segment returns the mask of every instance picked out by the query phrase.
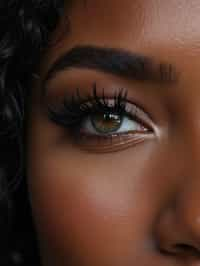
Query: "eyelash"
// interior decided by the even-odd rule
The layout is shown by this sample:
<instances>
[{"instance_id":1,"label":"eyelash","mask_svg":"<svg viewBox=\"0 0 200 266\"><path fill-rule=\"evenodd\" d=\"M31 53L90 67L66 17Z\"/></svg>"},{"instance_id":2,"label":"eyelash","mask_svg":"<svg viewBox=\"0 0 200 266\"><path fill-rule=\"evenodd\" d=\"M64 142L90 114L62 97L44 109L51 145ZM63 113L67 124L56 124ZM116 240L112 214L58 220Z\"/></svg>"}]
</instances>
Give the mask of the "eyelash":
<instances>
[{"instance_id":1,"label":"eyelash","mask_svg":"<svg viewBox=\"0 0 200 266\"><path fill-rule=\"evenodd\" d=\"M127 90L121 89L115 91L113 97L109 98L109 99L105 97L104 88L102 91L102 95L97 95L97 91L96 84L94 84L92 90L92 96L88 94L85 98L81 98L78 87L75 95L72 95L71 99L64 98L64 99L59 108L54 108L48 105L48 115L49 119L58 125L70 129L75 134L79 132L81 122L88 116L95 114L116 114L120 116L126 116L140 124L146 128L148 132L151 131L152 133L152 129L148 123L139 118L138 114L139 107L133 105L136 111L127 110L126 106L129 101L127 99L127 94L128 96ZM108 104L110 99L114 100L114 104L110 105ZM110 133L108 137L113 137ZM114 133L114 134L116 138L117 133ZM104 138L107 135L103 135Z\"/></svg>"}]
</instances>

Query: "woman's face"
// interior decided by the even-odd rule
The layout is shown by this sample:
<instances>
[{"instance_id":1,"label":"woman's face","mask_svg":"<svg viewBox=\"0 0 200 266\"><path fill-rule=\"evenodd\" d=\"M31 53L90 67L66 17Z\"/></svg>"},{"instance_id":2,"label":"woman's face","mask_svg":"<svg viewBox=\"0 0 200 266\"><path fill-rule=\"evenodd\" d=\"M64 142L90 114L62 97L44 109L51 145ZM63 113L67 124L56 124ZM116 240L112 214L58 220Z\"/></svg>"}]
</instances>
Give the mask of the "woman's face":
<instances>
[{"instance_id":1,"label":"woman's face","mask_svg":"<svg viewBox=\"0 0 200 266\"><path fill-rule=\"evenodd\" d=\"M27 152L27 172L30 196L39 242L43 265L48 266L173 266L195 266L200 264L200 68L200 4L198 0L171 0L167 1L151 0L94 0L77 0L65 13L51 39L51 44L41 61L39 81L35 82L32 92L28 131ZM66 22L69 17L70 25Z\"/></svg>"}]
</instances>

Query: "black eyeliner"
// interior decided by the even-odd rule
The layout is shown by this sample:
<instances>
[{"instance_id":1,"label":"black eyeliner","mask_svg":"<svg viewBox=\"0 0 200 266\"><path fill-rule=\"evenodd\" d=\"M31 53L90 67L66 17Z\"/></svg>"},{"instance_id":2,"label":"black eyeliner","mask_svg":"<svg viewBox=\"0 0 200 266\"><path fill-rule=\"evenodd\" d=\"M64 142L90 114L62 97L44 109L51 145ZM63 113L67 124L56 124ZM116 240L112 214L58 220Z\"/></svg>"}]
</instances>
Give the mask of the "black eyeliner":
<instances>
[{"instance_id":1,"label":"black eyeliner","mask_svg":"<svg viewBox=\"0 0 200 266\"><path fill-rule=\"evenodd\" d=\"M83 97L80 96L80 92L78 88L76 89L76 93L72 94L71 99L65 97L62 103L57 107L47 106L47 110L49 119L59 125L66 127L75 126L83 120L86 116L97 113L113 113L117 114L122 115L126 113L127 90L123 89L119 89L115 91L113 97L106 98L103 88L100 96L97 92L96 84L94 84L92 90L92 95L88 94L87 96ZM111 107L108 102L109 98L114 100L114 103Z\"/></svg>"},{"instance_id":2,"label":"black eyeliner","mask_svg":"<svg viewBox=\"0 0 200 266\"><path fill-rule=\"evenodd\" d=\"M97 115L108 115L113 114L122 117L126 116L140 124L150 132L154 132L150 122L149 124L142 114L146 113L136 105L138 104L131 103L128 101L127 96L128 95L127 90L122 88L117 90L113 93L113 97L109 96L109 98L105 96L104 89L103 87L101 94L97 94L96 84L94 84L92 88L92 95L88 94L87 96L81 97L80 92L78 88L76 89L76 93L72 94L71 98L65 97L61 104L58 106L47 106L47 113L49 120L62 127L72 131L72 134L75 134L79 132L82 124L86 118L91 117ZM132 106L130 110L127 109L127 104L131 104ZM112 100L114 104L110 105L110 100Z\"/></svg>"}]
</instances>

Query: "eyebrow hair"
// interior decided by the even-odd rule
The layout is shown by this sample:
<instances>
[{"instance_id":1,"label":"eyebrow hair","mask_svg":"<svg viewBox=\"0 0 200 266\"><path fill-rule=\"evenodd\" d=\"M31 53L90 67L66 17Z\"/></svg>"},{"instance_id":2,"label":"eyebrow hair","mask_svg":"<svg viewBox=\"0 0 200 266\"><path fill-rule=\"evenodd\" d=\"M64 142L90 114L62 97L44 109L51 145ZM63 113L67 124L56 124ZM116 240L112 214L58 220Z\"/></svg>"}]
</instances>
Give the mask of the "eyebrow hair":
<instances>
[{"instance_id":1,"label":"eyebrow hair","mask_svg":"<svg viewBox=\"0 0 200 266\"><path fill-rule=\"evenodd\" d=\"M141 81L147 81L155 83L164 84L174 83L177 79L177 74L174 66L168 63L161 62L157 63L150 57L145 56L140 54L130 52L122 49L101 47L95 46L75 46L64 54L60 56L50 68L46 75L44 80L44 84L50 79L52 79L57 73L70 68L80 68L93 69L112 74L126 78Z\"/></svg>"}]
</instances>

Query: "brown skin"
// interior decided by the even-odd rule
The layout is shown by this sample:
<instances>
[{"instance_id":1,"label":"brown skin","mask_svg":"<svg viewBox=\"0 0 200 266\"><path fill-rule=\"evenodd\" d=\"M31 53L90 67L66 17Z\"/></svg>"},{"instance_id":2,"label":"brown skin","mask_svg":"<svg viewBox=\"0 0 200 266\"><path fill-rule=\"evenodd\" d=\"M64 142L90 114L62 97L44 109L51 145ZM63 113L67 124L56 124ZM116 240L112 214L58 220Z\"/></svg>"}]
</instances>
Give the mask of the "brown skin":
<instances>
[{"instance_id":1,"label":"brown skin","mask_svg":"<svg viewBox=\"0 0 200 266\"><path fill-rule=\"evenodd\" d=\"M27 171L30 195L40 247L43 266L175 266L195 266L200 264L200 115L200 44L200 4L198 0L171 0L167 1L151 0L96 0L80 1L74 3L69 13L71 31L67 34L64 30L67 25L62 20L52 37L52 41L62 34L62 39L50 47L41 62L41 79L34 86L30 111L27 147L28 154ZM58 57L76 45L89 45L118 48L152 57L158 61L168 62L177 68L177 82L166 85L132 80L90 69L72 69L61 72L48 82L48 103L56 103L78 86L83 94L91 90L91 84L97 83L98 88L106 87L106 95L116 88L126 87L128 91L128 98L140 104L152 119L153 134L140 135L142 140L138 142L133 139L129 147L123 147L123 142L119 149L108 146L105 152L98 143L90 150L86 149L90 143L74 143L67 130L49 120L40 96L41 84L48 70Z\"/></svg>"}]
</instances>

